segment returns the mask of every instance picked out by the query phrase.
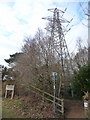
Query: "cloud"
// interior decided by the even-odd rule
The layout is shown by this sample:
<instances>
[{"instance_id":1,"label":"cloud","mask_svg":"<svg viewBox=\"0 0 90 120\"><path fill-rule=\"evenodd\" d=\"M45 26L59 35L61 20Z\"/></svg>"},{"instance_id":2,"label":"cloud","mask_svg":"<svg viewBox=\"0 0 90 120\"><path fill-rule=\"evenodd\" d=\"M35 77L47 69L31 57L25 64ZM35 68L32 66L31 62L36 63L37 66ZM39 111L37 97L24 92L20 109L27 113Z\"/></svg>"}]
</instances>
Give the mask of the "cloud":
<instances>
[{"instance_id":1,"label":"cloud","mask_svg":"<svg viewBox=\"0 0 90 120\"><path fill-rule=\"evenodd\" d=\"M53 13L51 13L46 10L49 8L53 8L57 7L63 10L67 7L68 8L64 16L68 21L68 19L70 20L74 15L74 19L72 23L70 23L76 25L72 30L67 36L67 41L69 44L70 40L71 40L75 41L78 35L79 36L81 34L86 34L86 32L84 32L84 28L82 27L81 26L79 18L78 12L76 9L78 5L78 3L71 3L68 1L64 3L63 4L63 0L0 0L0 47L1 45L0 50L1 51L3 52L0 52L1 60L0 62L3 64L2 61L4 60L2 60L5 56L5 58L11 54L12 54L20 50L20 49L23 44L23 40L25 36L31 35L33 36L37 30L38 27L43 28L41 29L45 28L45 24L49 21L42 20L42 17L46 17ZM84 37L85 39L85 36Z\"/></svg>"}]
</instances>

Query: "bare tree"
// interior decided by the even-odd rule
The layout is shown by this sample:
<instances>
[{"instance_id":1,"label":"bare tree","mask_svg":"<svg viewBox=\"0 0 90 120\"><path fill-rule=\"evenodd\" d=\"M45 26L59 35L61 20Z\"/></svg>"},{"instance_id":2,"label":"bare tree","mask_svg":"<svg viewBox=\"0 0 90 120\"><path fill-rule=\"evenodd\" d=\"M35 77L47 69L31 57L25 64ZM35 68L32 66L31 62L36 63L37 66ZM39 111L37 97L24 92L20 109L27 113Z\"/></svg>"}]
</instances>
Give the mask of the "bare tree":
<instances>
[{"instance_id":1,"label":"bare tree","mask_svg":"<svg viewBox=\"0 0 90 120\"><path fill-rule=\"evenodd\" d=\"M84 65L88 64L88 48L86 46L82 46L82 41L80 37L77 41L77 42L76 46L78 51L77 52L77 53L73 55L73 60L72 58L73 64L73 68L77 70L80 68L78 67L82 67Z\"/></svg>"},{"instance_id":2,"label":"bare tree","mask_svg":"<svg viewBox=\"0 0 90 120\"><path fill-rule=\"evenodd\" d=\"M25 38L25 43L23 47L22 48L22 53L24 53L20 55L17 60L16 63L15 69L19 72L19 82L22 86L26 86L26 87L30 85L31 84L50 93L52 94L53 85L52 76L52 72L55 71L59 73L61 68L60 64L58 64L58 58L52 54L51 50L50 46L51 47L50 39L51 39L50 37L45 35L42 31L43 30L38 29L37 33L36 34L34 39L33 39L29 37ZM57 89L58 89L59 85L58 81L56 84L57 85Z\"/></svg>"}]
</instances>

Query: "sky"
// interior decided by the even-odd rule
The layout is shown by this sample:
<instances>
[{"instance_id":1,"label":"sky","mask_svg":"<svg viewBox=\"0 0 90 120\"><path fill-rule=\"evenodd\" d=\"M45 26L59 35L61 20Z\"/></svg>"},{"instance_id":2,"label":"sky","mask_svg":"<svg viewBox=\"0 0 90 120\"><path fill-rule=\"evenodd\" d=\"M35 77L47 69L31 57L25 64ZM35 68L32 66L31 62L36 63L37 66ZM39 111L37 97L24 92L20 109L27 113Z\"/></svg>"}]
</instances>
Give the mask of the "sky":
<instances>
[{"instance_id":1,"label":"sky","mask_svg":"<svg viewBox=\"0 0 90 120\"><path fill-rule=\"evenodd\" d=\"M65 37L67 42L68 46L70 52L74 52L76 49L76 47L77 39L81 38L82 40L82 46L87 45L88 33L87 25L87 21L85 18L84 12L83 9L84 7L86 10L86 6L88 1L82 0L84 1L76 0L74 1L70 0L64 1L66 0L0 0L0 64L7 66L5 65L7 65L4 59L8 59L10 55L21 51L22 46L24 43L24 38L27 36L34 36L38 28L44 29L46 24L48 21L43 20L42 17L46 17L52 15L48 10L50 8L55 8L57 7L58 9L65 10L66 7L67 9L64 15L64 17L65 19L70 20L73 18L73 20L70 24L71 29L67 34ZM81 7L80 8L80 3L83 6Z\"/></svg>"}]
</instances>

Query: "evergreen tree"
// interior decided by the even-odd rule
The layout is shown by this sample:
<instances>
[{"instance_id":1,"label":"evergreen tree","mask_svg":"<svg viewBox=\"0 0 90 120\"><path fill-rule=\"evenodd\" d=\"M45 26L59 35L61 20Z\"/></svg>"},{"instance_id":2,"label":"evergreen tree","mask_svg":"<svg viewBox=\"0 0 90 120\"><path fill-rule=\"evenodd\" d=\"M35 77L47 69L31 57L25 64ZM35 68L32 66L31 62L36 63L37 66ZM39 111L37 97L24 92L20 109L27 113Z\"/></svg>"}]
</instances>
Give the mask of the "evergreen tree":
<instances>
[{"instance_id":1,"label":"evergreen tree","mask_svg":"<svg viewBox=\"0 0 90 120\"><path fill-rule=\"evenodd\" d=\"M82 96L83 92L86 91L90 92L90 65L85 65L82 67L80 67L79 71L74 71L74 83L73 81L74 90L77 95L78 96Z\"/></svg>"}]
</instances>

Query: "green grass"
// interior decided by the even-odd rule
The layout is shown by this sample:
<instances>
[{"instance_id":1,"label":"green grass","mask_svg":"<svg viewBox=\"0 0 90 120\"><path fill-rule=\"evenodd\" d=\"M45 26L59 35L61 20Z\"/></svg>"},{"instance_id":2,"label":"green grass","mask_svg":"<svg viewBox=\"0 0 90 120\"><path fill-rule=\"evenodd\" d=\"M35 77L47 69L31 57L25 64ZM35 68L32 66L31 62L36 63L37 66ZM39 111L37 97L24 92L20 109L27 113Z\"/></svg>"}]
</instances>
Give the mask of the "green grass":
<instances>
[{"instance_id":1,"label":"green grass","mask_svg":"<svg viewBox=\"0 0 90 120\"><path fill-rule=\"evenodd\" d=\"M22 115L23 103L22 101L18 100L18 98L12 99L12 100L9 98L5 99L3 99L2 104L2 117L5 118L24 118L26 117Z\"/></svg>"}]
</instances>

